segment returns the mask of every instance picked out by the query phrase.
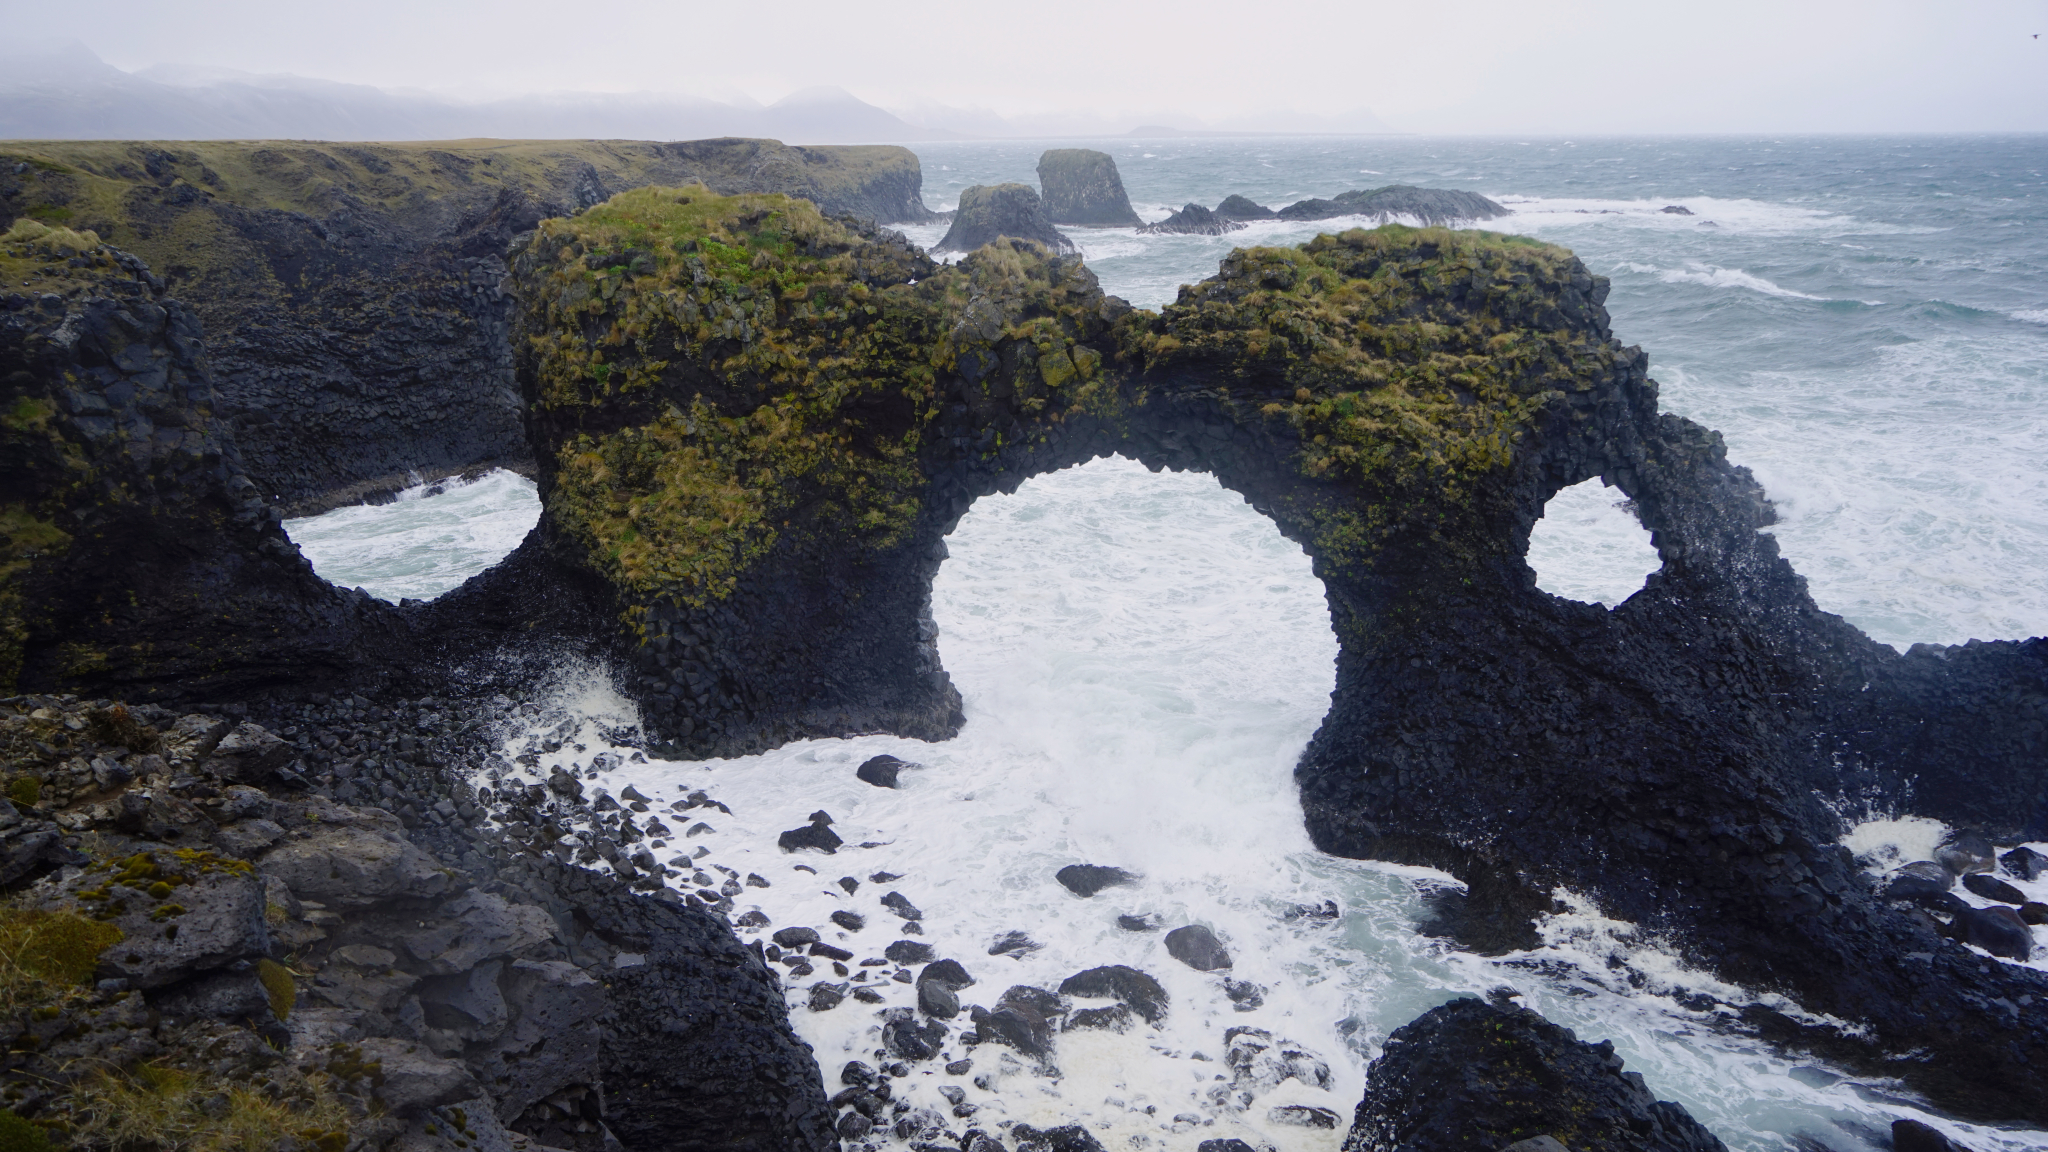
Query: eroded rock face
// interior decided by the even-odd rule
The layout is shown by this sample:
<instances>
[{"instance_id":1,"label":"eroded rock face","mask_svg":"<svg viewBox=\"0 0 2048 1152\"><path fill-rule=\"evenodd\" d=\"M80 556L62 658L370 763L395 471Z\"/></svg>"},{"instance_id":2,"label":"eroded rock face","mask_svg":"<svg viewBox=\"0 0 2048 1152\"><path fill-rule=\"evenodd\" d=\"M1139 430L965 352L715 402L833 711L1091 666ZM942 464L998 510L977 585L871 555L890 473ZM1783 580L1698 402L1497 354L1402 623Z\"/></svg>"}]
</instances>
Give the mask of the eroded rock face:
<instances>
[{"instance_id":1,"label":"eroded rock face","mask_svg":"<svg viewBox=\"0 0 2048 1152\"><path fill-rule=\"evenodd\" d=\"M1312 198L1295 203L1274 213L1278 218L1293 221L1314 221L1346 216L1367 216L1383 223L1396 218L1415 221L1430 227L1484 221L1512 215L1510 210L1484 196L1472 192L1396 185L1376 189L1348 191L1328 200Z\"/></svg>"},{"instance_id":2,"label":"eroded rock face","mask_svg":"<svg viewBox=\"0 0 2048 1152\"><path fill-rule=\"evenodd\" d=\"M1475 1148L1503 1148L1521 1141L1547 1137L1577 1152L1721 1152L1726 1147L1678 1105L1656 1100L1637 1074L1625 1072L1610 1043L1589 1044L1525 1008L1492 1006L1469 997L1438 1007L1391 1033L1382 1055L1367 1068L1367 1087L1344 1145L1347 1152L1460 1152Z\"/></svg>"},{"instance_id":3,"label":"eroded rock face","mask_svg":"<svg viewBox=\"0 0 2048 1152\"><path fill-rule=\"evenodd\" d=\"M725 139L668 143L562 141L482 146L284 142L40 143L21 150L39 162L0 172L0 227L40 206L91 203L92 228L153 265L207 330L221 403L213 411L237 441L260 495L295 516L406 486L413 471L431 478L485 465L530 466L507 338L512 303L504 291L506 246L542 218L576 211L629 187L702 181L724 193L772 191L808 198L825 210L883 222L924 222L919 161L904 147L787 147L773 140Z\"/></svg>"},{"instance_id":4,"label":"eroded rock face","mask_svg":"<svg viewBox=\"0 0 2048 1152\"><path fill-rule=\"evenodd\" d=\"M1113 156L1091 149L1049 149L1042 154L1037 167L1046 218L1054 224L1087 226L1134 227L1142 223L1129 202Z\"/></svg>"},{"instance_id":5,"label":"eroded rock face","mask_svg":"<svg viewBox=\"0 0 2048 1152\"><path fill-rule=\"evenodd\" d=\"M932 250L936 253L969 253L1004 238L1037 242L1056 254L1076 252L1074 244L1054 227L1045 213L1038 193L1023 184L1008 183L991 186L977 186L963 191L948 232Z\"/></svg>"},{"instance_id":6,"label":"eroded rock face","mask_svg":"<svg viewBox=\"0 0 2048 1152\"><path fill-rule=\"evenodd\" d=\"M1713 432L1659 410L1644 355L1609 333L1603 283L1563 250L1514 237L1393 227L1321 237L1296 249L1243 249L1156 316L1103 295L1086 268L1024 243L986 247L947 269L783 200L691 200L647 190L543 228L516 262L531 355L521 365L543 463L544 526L559 562L608 590L635 629L624 639L651 729L693 755L731 755L800 734L949 734L954 698L930 642L927 600L946 534L975 497L1108 452L1215 474L1305 547L1326 587L1340 648L1334 706L1297 769L1309 831L1325 851L1446 868L1469 885L1451 927L1472 926L1491 948L1516 947L1561 884L1613 914L1672 934L1723 975L1870 1025L1868 1054L1924 1048L1943 1055L1903 1073L1949 1105L1988 1115L2048 1117L2048 1090L2024 1068L2048 1055L2048 1021L1995 1022L1972 1004L2048 994L2032 971L1985 966L1873 893L1843 849L1829 796L1899 792L1914 773L1993 781L2004 827L2040 820L2048 760L2030 752L2048 696L2048 643L1986 644L1899 656L1816 608L1768 535L1771 505ZM1632 497L1665 562L1642 591L1612 611L1543 594L1524 560L1530 527L1555 491L1599 475ZM1940 801L1952 813L1990 807L1968 795Z\"/></svg>"},{"instance_id":7,"label":"eroded rock face","mask_svg":"<svg viewBox=\"0 0 2048 1152\"><path fill-rule=\"evenodd\" d=\"M246 690L286 678L338 678L394 635L384 606L334 588L316 577L279 526L277 513L249 477L210 375L199 323L136 258L73 233L49 233L25 222L0 242L0 267L10 288L0 295L0 402L11 415L0 427L0 515L6 523L0 574L0 694L22 688L116 691L129 700L184 698ZM40 281L49 290L31 297L18 291L24 268L62 267L63 277ZM239 771L265 772L265 750L237 745Z\"/></svg>"}]
</instances>

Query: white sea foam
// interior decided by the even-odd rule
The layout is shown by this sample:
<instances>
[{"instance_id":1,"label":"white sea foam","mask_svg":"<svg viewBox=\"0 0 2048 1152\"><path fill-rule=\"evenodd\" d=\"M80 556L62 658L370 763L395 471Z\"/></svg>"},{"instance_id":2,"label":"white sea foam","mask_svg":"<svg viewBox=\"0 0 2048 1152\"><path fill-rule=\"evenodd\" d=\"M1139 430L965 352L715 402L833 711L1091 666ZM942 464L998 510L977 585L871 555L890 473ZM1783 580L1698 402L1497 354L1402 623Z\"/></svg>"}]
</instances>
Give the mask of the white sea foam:
<instances>
[{"instance_id":1,"label":"white sea foam","mask_svg":"<svg viewBox=\"0 0 2048 1152\"><path fill-rule=\"evenodd\" d=\"M454 588L510 553L534 526L540 511L534 482L511 472L496 468L472 483L455 478L413 485L388 504L350 506L316 516L285 521L285 530L320 576L341 587L358 587L393 603L405 598L430 599Z\"/></svg>"},{"instance_id":2,"label":"white sea foam","mask_svg":"<svg viewBox=\"0 0 2048 1152\"><path fill-rule=\"evenodd\" d=\"M957 528L933 594L943 657L965 696L968 724L958 739L937 745L886 737L807 741L733 761L624 763L589 778L615 795L630 784L665 808L699 788L732 809L665 816L676 833L700 819L714 830L672 840L657 857L704 849L676 878L760 875L771 887L740 887L736 911L761 910L776 927L809 926L864 959L902 937L961 961L978 982L961 999L989 1006L1013 983L1049 987L1090 966L1124 963L1157 976L1173 1000L1165 1022L1120 1036L1066 1032L1057 1043L1058 1078L1037 1076L994 1044L968 1049L948 1036L949 1057L972 1056L972 1070L952 1077L934 1060L897 1087L914 1105L948 1112L936 1089L957 1086L982 1110L972 1121L1086 1122L1107 1147L1191 1148L1198 1140L1234 1136L1282 1150L1335 1148L1341 1134L1273 1125L1266 1111L1284 1102L1326 1107L1347 1120L1386 1034L1442 1000L1510 985L1531 1006L1589 1039L1608 1039L1661 1097L1680 1101L1739 1151L1777 1150L1791 1134L1816 1135L1840 1150L1861 1147L1835 1120L1883 1128L1900 1107L1872 1101L1871 1088L1774 1053L1731 1032L1728 1007L1700 1009L1696 993L1733 1006L1760 1001L1801 1016L1799 1005L1724 984L1568 892L1536 952L1485 959L1416 935L1422 891L1456 884L1432 871L1324 857L1308 843L1290 771L1328 703L1334 646L1320 589L1301 550L1208 476L1150 472L1114 459L1028 481L1016 494L979 500ZM1331 1069L1328 1089L1286 1079L1240 1112L1214 1102L1227 1027L1261 1027L1312 1051ZM631 721L633 708L588 674L565 677L559 710L506 737L507 758L539 746L535 736L567 720L560 751L536 754L530 780L557 764L591 768L607 727ZM809 1011L809 986L838 978L818 959L819 972L791 982L792 1023L817 1052L829 1083L847 1059L875 1060L882 1009L914 1003L913 987L882 979L886 1002ZM1260 1008L1236 1012L1217 974L1200 974L1167 957L1159 933L1120 930L1118 913L1214 927L1234 954L1232 977L1264 987ZM1141 882L1081 900L1052 880L1055 869L1076 861L1117 865L1141 874ZM775 837L822 808L848 845L835 855L780 853ZM892 792L858 782L854 767L881 752L915 762ZM1021 957L989 956L989 943L1007 931L1025 931L1041 948ZM878 901L899 890L924 914L914 935ZM1332 900L1342 913L1331 925L1284 915L1292 906ZM2024 1148L2027 1138L1947 1126L1987 1148ZM848 909L867 918L859 933L835 928L829 914Z\"/></svg>"}]
</instances>

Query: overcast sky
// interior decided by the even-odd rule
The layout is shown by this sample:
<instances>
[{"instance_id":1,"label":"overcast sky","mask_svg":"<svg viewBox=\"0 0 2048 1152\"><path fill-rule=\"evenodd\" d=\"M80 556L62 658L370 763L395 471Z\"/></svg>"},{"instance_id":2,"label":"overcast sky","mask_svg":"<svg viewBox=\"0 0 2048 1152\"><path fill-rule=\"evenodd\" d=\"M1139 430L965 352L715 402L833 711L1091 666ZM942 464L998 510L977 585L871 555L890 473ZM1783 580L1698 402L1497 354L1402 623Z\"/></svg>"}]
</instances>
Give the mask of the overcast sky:
<instances>
[{"instance_id":1,"label":"overcast sky","mask_svg":"<svg viewBox=\"0 0 2048 1152\"><path fill-rule=\"evenodd\" d=\"M1115 119L1177 115L1216 124L1280 126L1290 113L1334 114L1367 107L1393 129L1424 133L2048 131L2048 39L2048 0L1824 0L1713 0L1683 4L1640 0L1460 0L1452 4L1358 0L1198 0L1145 4L1076 0L994 4L965 0L772 0L762 3L625 0L338 0L318 4L229 0L0 0L0 27L6 36L75 37L124 70L166 63L271 72L481 96L557 90L743 93L766 103L808 85L837 85L892 109L927 102L1016 114L1087 110Z\"/></svg>"}]
</instances>

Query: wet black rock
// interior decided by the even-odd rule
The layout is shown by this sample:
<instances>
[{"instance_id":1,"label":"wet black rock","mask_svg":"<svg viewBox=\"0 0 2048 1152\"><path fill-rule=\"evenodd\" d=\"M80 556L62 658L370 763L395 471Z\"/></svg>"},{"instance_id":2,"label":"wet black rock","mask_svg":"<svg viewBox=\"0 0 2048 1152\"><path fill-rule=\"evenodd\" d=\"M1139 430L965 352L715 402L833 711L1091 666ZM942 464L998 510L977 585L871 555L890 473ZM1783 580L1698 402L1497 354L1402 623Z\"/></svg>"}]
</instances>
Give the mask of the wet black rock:
<instances>
[{"instance_id":1,"label":"wet black rock","mask_svg":"<svg viewBox=\"0 0 2048 1152\"><path fill-rule=\"evenodd\" d=\"M931 961L935 954L933 946L921 942L906 940L897 940L887 947L884 954L887 959L899 965L909 965L925 963Z\"/></svg>"},{"instance_id":2,"label":"wet black rock","mask_svg":"<svg viewBox=\"0 0 2048 1152\"><path fill-rule=\"evenodd\" d=\"M849 951L823 942L812 942L807 949L809 955L843 963L850 960L854 954Z\"/></svg>"},{"instance_id":3,"label":"wet black rock","mask_svg":"<svg viewBox=\"0 0 2048 1152\"><path fill-rule=\"evenodd\" d=\"M1724 1145L1676 1104L1656 1101L1636 1074L1625 1072L1610 1043L1588 1044L1525 1008L1491 1006L1477 999L1459 999L1433 1009L1390 1035L1381 1056L1368 1067L1366 1088L1345 1145L1360 1152L1462 1152L1477 1147L1497 1147L1535 1135L1552 1135L1574 1152L1724 1152Z\"/></svg>"},{"instance_id":4,"label":"wet black rock","mask_svg":"<svg viewBox=\"0 0 2048 1152\"><path fill-rule=\"evenodd\" d=\"M980 1042L1005 1044L1023 1054L1042 1059L1050 1055L1056 1021L1065 1013L1065 1006L1059 995L1040 988L1019 985L1006 990L994 1009L973 1008L971 1014Z\"/></svg>"},{"instance_id":5,"label":"wet black rock","mask_svg":"<svg viewBox=\"0 0 2048 1152\"><path fill-rule=\"evenodd\" d=\"M1040 244L1056 254L1070 254L1076 251L1074 244L1056 229L1046 216L1038 193L1026 185L1008 183L991 186L976 186L963 191L948 232L933 249L933 253L968 253L1003 238Z\"/></svg>"},{"instance_id":6,"label":"wet black rock","mask_svg":"<svg viewBox=\"0 0 2048 1152\"><path fill-rule=\"evenodd\" d=\"M892 891L880 898L881 904L905 920L922 920L923 913L898 892Z\"/></svg>"},{"instance_id":7,"label":"wet black rock","mask_svg":"<svg viewBox=\"0 0 2048 1152\"><path fill-rule=\"evenodd\" d=\"M1664 214L1691 216L1695 214L1689 209L1680 205L1668 205L1658 210Z\"/></svg>"},{"instance_id":8,"label":"wet black rock","mask_svg":"<svg viewBox=\"0 0 2048 1152\"><path fill-rule=\"evenodd\" d=\"M892 1009L882 1029L883 1046L891 1054L905 1061L923 1061L939 1054L948 1031L947 1027L934 1020L920 1023L910 1009Z\"/></svg>"},{"instance_id":9,"label":"wet black rock","mask_svg":"<svg viewBox=\"0 0 2048 1152\"><path fill-rule=\"evenodd\" d=\"M1263 1006L1266 988L1256 983L1227 978L1223 981L1225 993L1236 1011L1253 1011Z\"/></svg>"},{"instance_id":10,"label":"wet black rock","mask_svg":"<svg viewBox=\"0 0 2048 1152\"><path fill-rule=\"evenodd\" d=\"M1022 931L1011 931L997 938L989 947L988 955L1007 955L1017 959L1041 949L1042 945L1035 941Z\"/></svg>"},{"instance_id":11,"label":"wet black rock","mask_svg":"<svg viewBox=\"0 0 2048 1152\"><path fill-rule=\"evenodd\" d=\"M865 927L865 918L858 914L847 910L839 910L831 913L830 918L833 923L850 932L859 932Z\"/></svg>"},{"instance_id":12,"label":"wet black rock","mask_svg":"<svg viewBox=\"0 0 2048 1152\"><path fill-rule=\"evenodd\" d=\"M2008 874L2020 879L2032 881L2048 873L2048 857L2028 847L2022 846L2011 850L2000 857L2000 863Z\"/></svg>"},{"instance_id":13,"label":"wet black rock","mask_svg":"<svg viewBox=\"0 0 2048 1152\"><path fill-rule=\"evenodd\" d=\"M1298 904L1291 907L1283 913L1283 919L1290 922L1303 921L1314 923L1334 923L1340 916L1340 910L1335 900L1328 900L1320 904Z\"/></svg>"},{"instance_id":14,"label":"wet black rock","mask_svg":"<svg viewBox=\"0 0 2048 1152\"><path fill-rule=\"evenodd\" d=\"M1932 861L1916 861L1903 866L1888 875L1883 882L1882 891L1886 898L1912 901L1922 903L1938 900L1948 894L1955 884L1954 875L1941 865Z\"/></svg>"},{"instance_id":15,"label":"wet black rock","mask_svg":"<svg viewBox=\"0 0 2048 1152\"><path fill-rule=\"evenodd\" d=\"M1934 859L1959 877L1969 874L1994 871L1996 864L1995 848L1986 837L1976 832L1964 831L1951 835L1936 851Z\"/></svg>"},{"instance_id":16,"label":"wet black rock","mask_svg":"<svg viewBox=\"0 0 2048 1152\"><path fill-rule=\"evenodd\" d=\"M931 982L940 983L956 991L974 985L976 981L957 960L950 959L941 959L926 966L916 977L919 985Z\"/></svg>"},{"instance_id":17,"label":"wet black rock","mask_svg":"<svg viewBox=\"0 0 2048 1152\"><path fill-rule=\"evenodd\" d=\"M856 777L864 782L877 787L893 789L898 788L898 774L907 763L891 755L878 755L862 763L856 770Z\"/></svg>"},{"instance_id":18,"label":"wet black rock","mask_svg":"<svg viewBox=\"0 0 2048 1152\"><path fill-rule=\"evenodd\" d=\"M1211 971L1230 968L1232 963L1228 952L1212 930L1202 925L1187 925L1167 933L1165 941L1169 954L1184 964L1201 971Z\"/></svg>"},{"instance_id":19,"label":"wet black rock","mask_svg":"<svg viewBox=\"0 0 2048 1152\"><path fill-rule=\"evenodd\" d=\"M849 986L844 984L819 983L811 988L807 1005L810 1011L817 1012L830 1010L838 1006L848 994Z\"/></svg>"},{"instance_id":20,"label":"wet black rock","mask_svg":"<svg viewBox=\"0 0 2048 1152\"><path fill-rule=\"evenodd\" d=\"M2048 903L2029 901L2021 906L2019 913L2023 921L2030 925L2048 924Z\"/></svg>"},{"instance_id":21,"label":"wet black rock","mask_svg":"<svg viewBox=\"0 0 2048 1152\"><path fill-rule=\"evenodd\" d=\"M961 1004L957 993L945 984L938 982L920 982L917 987L919 1009L931 1017L950 1020L959 1014Z\"/></svg>"},{"instance_id":22,"label":"wet black rock","mask_svg":"<svg viewBox=\"0 0 2048 1152\"><path fill-rule=\"evenodd\" d=\"M1258 1152L1252 1146L1241 1139L1235 1138L1226 1139L1211 1139L1202 1141L1198 1146L1198 1152Z\"/></svg>"},{"instance_id":23,"label":"wet black rock","mask_svg":"<svg viewBox=\"0 0 2048 1152\"><path fill-rule=\"evenodd\" d=\"M1982 948L1996 956L2023 961L2030 957L2032 950L2032 932L2018 912L2009 907L1995 906L1987 908L1972 908L1959 911L1956 916L1955 926L1958 936L1962 941Z\"/></svg>"},{"instance_id":24,"label":"wet black rock","mask_svg":"<svg viewBox=\"0 0 2048 1152\"><path fill-rule=\"evenodd\" d=\"M1158 930L1161 925L1157 919L1152 916L1120 914L1116 921L1118 927L1123 930L1137 932L1149 932Z\"/></svg>"},{"instance_id":25,"label":"wet black rock","mask_svg":"<svg viewBox=\"0 0 2048 1152\"><path fill-rule=\"evenodd\" d=\"M1273 210L1238 194L1232 194L1219 203L1213 212L1216 216L1225 220L1240 221L1248 221L1270 219L1277 215Z\"/></svg>"},{"instance_id":26,"label":"wet black rock","mask_svg":"<svg viewBox=\"0 0 2048 1152\"><path fill-rule=\"evenodd\" d=\"M1140 970L1122 965L1110 965L1089 969L1069 977L1059 987L1059 993L1069 996L1114 999L1141 1015L1147 1022L1156 1025L1165 1018L1170 1000L1168 994L1155 978Z\"/></svg>"},{"instance_id":27,"label":"wet black rock","mask_svg":"<svg viewBox=\"0 0 2048 1152\"><path fill-rule=\"evenodd\" d=\"M1898 1119L1893 1122L1891 1132L1893 1152L1969 1152L1968 1147L1950 1140L1944 1133L1922 1122L1908 1119Z\"/></svg>"},{"instance_id":28,"label":"wet black rock","mask_svg":"<svg viewBox=\"0 0 2048 1152\"><path fill-rule=\"evenodd\" d=\"M1020 1122L1010 1130L1016 1145L1016 1152L1106 1152L1102 1145L1081 1125L1068 1125L1042 1130Z\"/></svg>"},{"instance_id":29,"label":"wet black rock","mask_svg":"<svg viewBox=\"0 0 2048 1152\"><path fill-rule=\"evenodd\" d=\"M780 929L773 933L771 939L778 945L784 948L796 948L817 943L821 939L816 930L808 927L793 926Z\"/></svg>"},{"instance_id":30,"label":"wet black rock","mask_svg":"<svg viewBox=\"0 0 2048 1152\"><path fill-rule=\"evenodd\" d=\"M1130 885L1136 883L1139 877L1120 868L1089 864L1076 864L1063 867L1056 872L1056 880L1079 897L1090 897L1110 887Z\"/></svg>"},{"instance_id":31,"label":"wet black rock","mask_svg":"<svg viewBox=\"0 0 2048 1152\"><path fill-rule=\"evenodd\" d=\"M1141 227L1136 231L1142 234L1168 234L1221 235L1245 228L1243 223L1219 216L1202 205L1190 203L1162 221Z\"/></svg>"},{"instance_id":32,"label":"wet black rock","mask_svg":"<svg viewBox=\"0 0 2048 1152\"><path fill-rule=\"evenodd\" d=\"M1133 1026L1136 1018L1129 1008L1120 1003L1105 1007L1075 1009L1066 1018L1061 1031L1102 1030L1123 1033Z\"/></svg>"},{"instance_id":33,"label":"wet black rock","mask_svg":"<svg viewBox=\"0 0 2048 1152\"><path fill-rule=\"evenodd\" d=\"M825 824L813 823L800 828L784 831L777 840L782 852L794 852L804 850L814 850L833 855L844 841Z\"/></svg>"},{"instance_id":34,"label":"wet black rock","mask_svg":"<svg viewBox=\"0 0 2048 1152\"><path fill-rule=\"evenodd\" d=\"M1292 204L1276 213L1279 218L1292 221L1315 221L1353 215L1369 217L1384 223L1397 217L1413 220L1430 227L1493 219L1511 214L1510 210L1483 196L1470 192L1395 185L1376 189L1345 192L1332 199L1308 199Z\"/></svg>"},{"instance_id":35,"label":"wet black rock","mask_svg":"<svg viewBox=\"0 0 2048 1152\"><path fill-rule=\"evenodd\" d=\"M1113 157L1097 150L1071 149L1049 149L1042 154L1037 166L1045 216L1051 223L1086 226L1134 227L1142 223L1129 202Z\"/></svg>"},{"instance_id":36,"label":"wet black rock","mask_svg":"<svg viewBox=\"0 0 2048 1152\"><path fill-rule=\"evenodd\" d=\"M2027 903L2027 897L2018 889L1988 872L1973 872L1963 875L1961 883L1965 889L1983 898L2017 906Z\"/></svg>"}]
</instances>

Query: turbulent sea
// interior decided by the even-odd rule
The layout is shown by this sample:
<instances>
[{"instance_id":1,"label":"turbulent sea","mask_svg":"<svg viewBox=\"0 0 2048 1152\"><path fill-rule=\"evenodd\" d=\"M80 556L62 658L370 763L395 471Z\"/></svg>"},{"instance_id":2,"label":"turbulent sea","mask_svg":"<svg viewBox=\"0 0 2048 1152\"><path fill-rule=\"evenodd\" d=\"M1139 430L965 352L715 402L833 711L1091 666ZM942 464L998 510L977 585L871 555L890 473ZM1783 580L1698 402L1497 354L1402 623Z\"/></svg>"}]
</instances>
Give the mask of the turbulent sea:
<instances>
[{"instance_id":1,"label":"turbulent sea","mask_svg":"<svg viewBox=\"0 0 2048 1152\"><path fill-rule=\"evenodd\" d=\"M1114 458L1041 478L975 504L954 534L934 592L942 656L966 699L967 726L956 741L812 740L744 760L666 763L606 744L602 733L635 718L598 670L572 667L505 740L505 759L577 767L614 796L631 784L660 810L698 790L725 805L669 817L677 886L758 874L733 900L779 927L807 925L863 960L906 938L961 961L978 982L960 998L989 1006L1011 984L1048 986L1097 964L1131 964L1160 978L1173 1002L1158 1028L1064 1034L1049 1077L982 1046L961 1076L925 1064L898 1091L951 1117L943 1085L980 1111L951 1125L1083 1121L1110 1148L1184 1149L1228 1135L1278 1149L1335 1149L1386 1034L1437 1002L1504 986L1586 1039L1607 1039L1660 1097L1681 1102L1735 1149L1784 1149L1802 1135L1844 1152L1875 1147L1894 1116L1926 1118L1977 1148L2048 1148L2048 1134L1978 1128L1928 1114L1890 1085L1788 1060L1727 1027L1732 1008L1763 997L1693 971L1581 900L1545 925L1543 949L1491 960L1449 950L1413 932L1426 894L1447 876L1322 856L1308 844L1290 772L1328 705L1335 647L1321 590L1302 551L1208 475L1156 473ZM1270 205L1398 182L1479 191L1516 212L1486 226L1564 244L1611 282L1615 334L1648 350L1665 407L1720 430L1778 503L1777 537L1821 604L1895 647L2048 634L2048 137L1899 139L1105 140L1142 218L1239 193ZM443 592L514 546L538 514L530 483L499 475L287 524L323 576L394 600ZM1550 592L1614 605L1657 564L1642 531L1597 480L1560 494L1539 525L1529 560ZM1237 245L1297 243L1348 221L1256 225L1227 237L1146 237L1127 229L1069 229L1108 291L1156 309ZM836 1087L842 1062L875 1059L881 1010L915 1003L915 990L870 966L881 999L810 1011L809 986L849 980L820 968L788 981L793 1021ZM1041 142L918 144L928 205L948 209L965 186L1034 177ZM1262 1003L1245 1011L1223 983L1168 958L1159 932L1119 928L1119 915L1215 928ZM1875 869L1928 855L1940 827L1859 811L1848 841ZM1226 1063L1226 1028L1259 1028L1309 1054L1292 1076L1241 1075ZM1077 861L1122 866L1143 879L1083 901L1053 882L1054 870ZM823 808L849 846L834 856L781 854L775 837ZM858 783L853 767L884 751L916 763L897 792ZM1280 1124L1270 1110L1298 1103L1340 1115L1333 1131ZM878 898L894 890L923 912L915 935ZM991 956L991 943L1021 930L1037 949ZM1342 911L1334 924L1287 913L1328 900ZM865 917L858 933L833 925L835 910ZM943 227L906 229L929 246Z\"/></svg>"}]
</instances>

